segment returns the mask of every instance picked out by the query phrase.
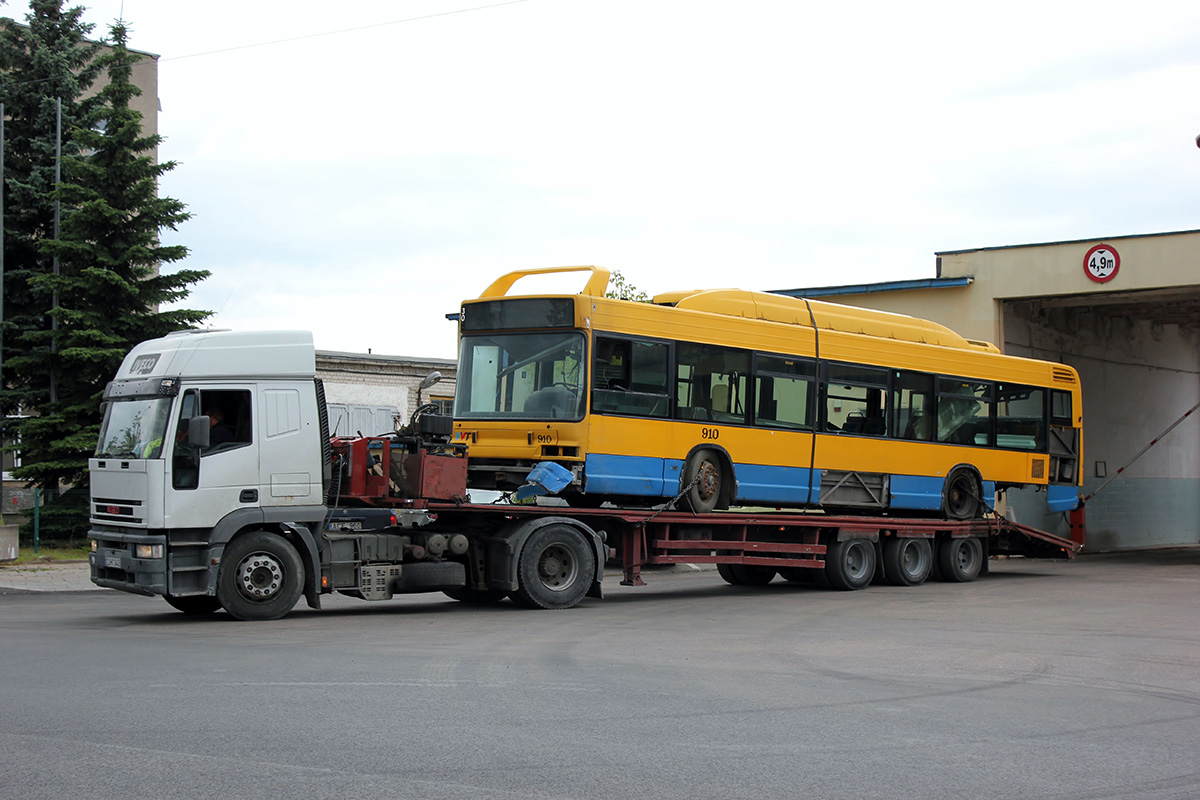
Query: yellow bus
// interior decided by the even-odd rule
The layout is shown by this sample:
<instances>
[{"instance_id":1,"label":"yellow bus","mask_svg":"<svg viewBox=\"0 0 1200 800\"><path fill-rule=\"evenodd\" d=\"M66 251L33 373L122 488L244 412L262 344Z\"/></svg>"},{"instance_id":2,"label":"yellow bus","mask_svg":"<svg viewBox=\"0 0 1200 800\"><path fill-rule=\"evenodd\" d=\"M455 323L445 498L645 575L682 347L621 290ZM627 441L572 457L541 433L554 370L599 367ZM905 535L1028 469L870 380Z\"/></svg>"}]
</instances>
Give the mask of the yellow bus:
<instances>
[{"instance_id":1,"label":"yellow bus","mask_svg":"<svg viewBox=\"0 0 1200 800\"><path fill-rule=\"evenodd\" d=\"M471 487L504 490L520 487L538 462L555 461L572 473L563 495L572 505L651 504L678 497L699 513L736 506L809 507L839 512L941 515L953 519L975 519L994 504L996 491L1011 487L1044 486L1050 511L1072 510L1079 501L1082 414L1079 375L1068 365L1002 355L992 344L967 340L942 325L906 316L766 293L737 290L686 291L658 295L648 303L605 298L610 271L596 266L510 272L461 307L459 368L454 409L456 438L469 444ZM590 272L580 294L516 296L509 291L524 276L567 272Z\"/></svg>"}]
</instances>

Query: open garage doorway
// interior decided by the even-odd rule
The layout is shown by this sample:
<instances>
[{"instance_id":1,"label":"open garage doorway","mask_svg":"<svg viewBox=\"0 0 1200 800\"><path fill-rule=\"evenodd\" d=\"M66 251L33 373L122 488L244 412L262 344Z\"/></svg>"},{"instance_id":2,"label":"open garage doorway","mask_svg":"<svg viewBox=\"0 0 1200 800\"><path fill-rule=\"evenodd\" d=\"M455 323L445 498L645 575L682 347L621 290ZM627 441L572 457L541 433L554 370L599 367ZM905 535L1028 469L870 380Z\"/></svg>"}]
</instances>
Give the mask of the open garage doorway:
<instances>
[{"instance_id":1,"label":"open garage doorway","mask_svg":"<svg viewBox=\"0 0 1200 800\"><path fill-rule=\"evenodd\" d=\"M1200 399L1200 285L1140 291L1099 293L1001 300L1003 343L1005 353L1067 363L1078 370L1083 386L1084 409L1083 494L1086 498ZM1193 414L1090 500L1085 508L1088 551L1200 543L1200 414ZM1044 516L1045 498L1029 490L1009 491L1009 510L1016 521L1066 536L1070 534L1066 514Z\"/></svg>"}]
</instances>

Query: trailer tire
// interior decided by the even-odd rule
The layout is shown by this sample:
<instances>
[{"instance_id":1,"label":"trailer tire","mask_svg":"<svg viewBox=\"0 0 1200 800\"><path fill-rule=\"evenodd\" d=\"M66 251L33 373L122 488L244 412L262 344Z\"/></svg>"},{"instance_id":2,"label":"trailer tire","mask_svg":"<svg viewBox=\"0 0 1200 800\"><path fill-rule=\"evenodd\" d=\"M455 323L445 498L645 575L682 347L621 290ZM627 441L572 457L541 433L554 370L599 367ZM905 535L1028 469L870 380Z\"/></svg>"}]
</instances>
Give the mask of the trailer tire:
<instances>
[{"instance_id":1,"label":"trailer tire","mask_svg":"<svg viewBox=\"0 0 1200 800\"><path fill-rule=\"evenodd\" d=\"M855 538L833 543L827 551L825 573L832 587L841 590L856 590L864 588L870 584L875 574L877 563L875 543L866 538Z\"/></svg>"},{"instance_id":2,"label":"trailer tire","mask_svg":"<svg viewBox=\"0 0 1200 800\"><path fill-rule=\"evenodd\" d=\"M489 588L485 589L474 589L463 587L458 587L444 590L444 594L453 599L467 604L480 606L493 605L500 602L509 596L508 592L501 590Z\"/></svg>"},{"instance_id":3,"label":"trailer tire","mask_svg":"<svg viewBox=\"0 0 1200 800\"><path fill-rule=\"evenodd\" d=\"M933 568L933 553L928 539L892 536L883 546L883 572L888 583L895 586L916 586L925 582L929 577Z\"/></svg>"},{"instance_id":4,"label":"trailer tire","mask_svg":"<svg viewBox=\"0 0 1200 800\"><path fill-rule=\"evenodd\" d=\"M217 597L208 595L195 595L178 597L164 596L165 601L175 609L189 616L201 616L213 613L221 609L221 603Z\"/></svg>"},{"instance_id":5,"label":"trailer tire","mask_svg":"<svg viewBox=\"0 0 1200 800\"><path fill-rule=\"evenodd\" d=\"M939 543L937 557L939 579L949 582L970 582L976 579L982 571L984 563L984 549L980 539L973 537L964 538L945 538Z\"/></svg>"},{"instance_id":6,"label":"trailer tire","mask_svg":"<svg viewBox=\"0 0 1200 800\"><path fill-rule=\"evenodd\" d=\"M517 589L512 595L515 600L531 608L550 609L565 609L575 606L587 593L596 575L596 556L592 545L580 531L567 524L550 524L536 530L526 540L520 553L517 571Z\"/></svg>"},{"instance_id":7,"label":"trailer tire","mask_svg":"<svg viewBox=\"0 0 1200 800\"><path fill-rule=\"evenodd\" d=\"M720 458L714 450L705 448L696 451L687 459L683 477L684 485L688 487L685 497L691 510L696 513L709 513L717 508L721 500L723 485L723 477Z\"/></svg>"},{"instance_id":8,"label":"trailer tire","mask_svg":"<svg viewBox=\"0 0 1200 800\"><path fill-rule=\"evenodd\" d=\"M758 565L730 564L717 564L718 573L730 585L762 586L770 583L776 575L776 571L769 567Z\"/></svg>"},{"instance_id":9,"label":"trailer tire","mask_svg":"<svg viewBox=\"0 0 1200 800\"><path fill-rule=\"evenodd\" d=\"M257 529L235 538L224 550L217 582L217 597L227 613L240 620L253 621L279 619L292 610L302 593L304 582L304 570L302 560L293 546L280 535Z\"/></svg>"}]
</instances>

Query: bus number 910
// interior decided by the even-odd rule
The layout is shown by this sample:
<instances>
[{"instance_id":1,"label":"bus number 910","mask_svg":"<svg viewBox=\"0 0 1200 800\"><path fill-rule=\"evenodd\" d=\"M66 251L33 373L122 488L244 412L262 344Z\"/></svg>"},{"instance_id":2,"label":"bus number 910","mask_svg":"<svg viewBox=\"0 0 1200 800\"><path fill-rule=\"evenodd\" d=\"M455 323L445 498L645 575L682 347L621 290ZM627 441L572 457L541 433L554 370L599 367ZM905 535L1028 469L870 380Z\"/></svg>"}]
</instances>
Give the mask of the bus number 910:
<instances>
[{"instance_id":1,"label":"bus number 910","mask_svg":"<svg viewBox=\"0 0 1200 800\"><path fill-rule=\"evenodd\" d=\"M715 440L719 438L719 429L704 427L701 432L702 439L711 440Z\"/></svg>"}]
</instances>

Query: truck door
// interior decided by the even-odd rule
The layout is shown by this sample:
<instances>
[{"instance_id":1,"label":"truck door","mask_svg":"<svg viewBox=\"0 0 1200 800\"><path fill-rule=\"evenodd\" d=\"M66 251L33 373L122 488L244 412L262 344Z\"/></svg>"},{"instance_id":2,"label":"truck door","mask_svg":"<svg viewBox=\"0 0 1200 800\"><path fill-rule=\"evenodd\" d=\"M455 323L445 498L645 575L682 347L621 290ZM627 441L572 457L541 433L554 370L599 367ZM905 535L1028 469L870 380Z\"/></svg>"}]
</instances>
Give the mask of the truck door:
<instances>
[{"instance_id":1,"label":"truck door","mask_svg":"<svg viewBox=\"0 0 1200 800\"><path fill-rule=\"evenodd\" d=\"M260 502L262 506L319 506L322 502L322 452L319 420L313 382L260 386L258 423L261 470Z\"/></svg>"},{"instance_id":2,"label":"truck door","mask_svg":"<svg viewBox=\"0 0 1200 800\"><path fill-rule=\"evenodd\" d=\"M178 417L175 422L170 481L171 489L165 507L168 527L209 527L226 514L241 506L258 506L259 470L259 442L255 434L254 387L250 385L226 384L187 389L180 401ZM203 415L210 419L210 441L208 447L197 448L188 440L189 419Z\"/></svg>"}]
</instances>

